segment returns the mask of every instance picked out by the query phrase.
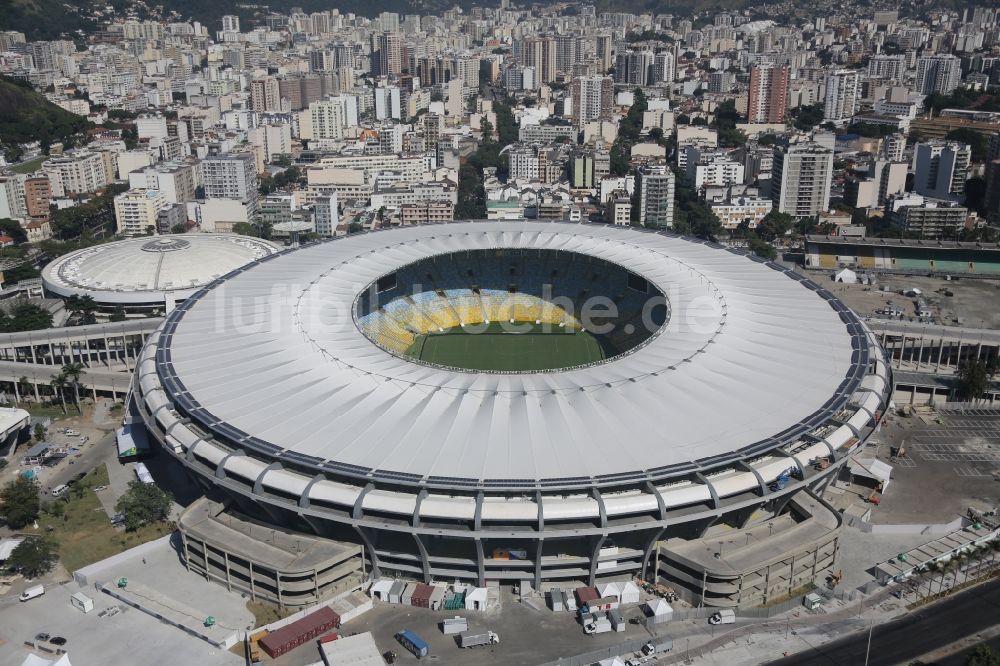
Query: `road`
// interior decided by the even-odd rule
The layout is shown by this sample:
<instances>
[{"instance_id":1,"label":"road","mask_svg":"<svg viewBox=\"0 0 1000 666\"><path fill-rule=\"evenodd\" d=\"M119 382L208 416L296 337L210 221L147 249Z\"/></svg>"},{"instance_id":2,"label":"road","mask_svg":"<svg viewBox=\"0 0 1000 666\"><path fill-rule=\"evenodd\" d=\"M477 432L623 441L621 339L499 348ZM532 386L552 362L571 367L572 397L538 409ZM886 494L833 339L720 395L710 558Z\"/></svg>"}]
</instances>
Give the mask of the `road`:
<instances>
[{"instance_id":1,"label":"road","mask_svg":"<svg viewBox=\"0 0 1000 666\"><path fill-rule=\"evenodd\" d=\"M913 612L896 621L876 627L872 635L870 656L867 663L871 666L888 666L907 662L944 645L988 628L1000 622L1000 580L996 580ZM868 639L866 631L858 633L788 658L770 662L771 666L856 666L864 663Z\"/></svg>"}]
</instances>

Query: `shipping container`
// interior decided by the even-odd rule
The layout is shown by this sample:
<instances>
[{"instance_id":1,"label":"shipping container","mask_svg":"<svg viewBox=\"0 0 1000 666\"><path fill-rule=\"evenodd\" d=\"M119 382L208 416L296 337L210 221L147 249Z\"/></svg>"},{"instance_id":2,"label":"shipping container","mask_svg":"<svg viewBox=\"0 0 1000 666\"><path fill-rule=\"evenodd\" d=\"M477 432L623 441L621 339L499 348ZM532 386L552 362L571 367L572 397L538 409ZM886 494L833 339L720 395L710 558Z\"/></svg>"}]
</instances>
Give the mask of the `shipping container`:
<instances>
[{"instance_id":1,"label":"shipping container","mask_svg":"<svg viewBox=\"0 0 1000 666\"><path fill-rule=\"evenodd\" d=\"M429 600L429 606L431 610L440 610L443 608L446 592L445 588L435 586Z\"/></svg>"},{"instance_id":2,"label":"shipping container","mask_svg":"<svg viewBox=\"0 0 1000 666\"><path fill-rule=\"evenodd\" d=\"M404 605L412 605L412 599L413 593L417 586L417 583L410 582L406 585L402 594L401 595L400 603Z\"/></svg>"},{"instance_id":3,"label":"shipping container","mask_svg":"<svg viewBox=\"0 0 1000 666\"><path fill-rule=\"evenodd\" d=\"M387 602L397 604L401 603L401 598L407 584L402 581L395 581L391 587L387 595Z\"/></svg>"},{"instance_id":4,"label":"shipping container","mask_svg":"<svg viewBox=\"0 0 1000 666\"><path fill-rule=\"evenodd\" d=\"M329 607L323 607L318 610L270 633L259 641L260 648L273 658L277 657L333 629L340 626L340 616Z\"/></svg>"},{"instance_id":5,"label":"shipping container","mask_svg":"<svg viewBox=\"0 0 1000 666\"><path fill-rule=\"evenodd\" d=\"M430 608L430 598L434 591L433 587L429 585L421 583L418 583L413 591L410 602L413 607Z\"/></svg>"},{"instance_id":6,"label":"shipping container","mask_svg":"<svg viewBox=\"0 0 1000 666\"><path fill-rule=\"evenodd\" d=\"M598 591L593 587L580 587L575 590L575 595L577 603L577 607L579 608L600 597Z\"/></svg>"},{"instance_id":7,"label":"shipping container","mask_svg":"<svg viewBox=\"0 0 1000 666\"><path fill-rule=\"evenodd\" d=\"M442 621L442 633L446 635L451 635L460 633L469 630L467 619L462 617L455 617L453 618L447 618Z\"/></svg>"}]
</instances>

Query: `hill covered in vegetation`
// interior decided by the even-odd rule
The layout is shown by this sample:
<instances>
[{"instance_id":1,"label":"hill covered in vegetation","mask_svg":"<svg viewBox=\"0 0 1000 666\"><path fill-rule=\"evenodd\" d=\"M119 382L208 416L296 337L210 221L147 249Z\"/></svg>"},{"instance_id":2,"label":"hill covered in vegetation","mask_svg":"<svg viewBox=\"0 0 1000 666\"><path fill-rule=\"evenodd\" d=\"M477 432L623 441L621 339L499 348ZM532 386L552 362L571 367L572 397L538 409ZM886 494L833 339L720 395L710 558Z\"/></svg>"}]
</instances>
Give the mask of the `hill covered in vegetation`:
<instances>
[{"instance_id":1,"label":"hill covered in vegetation","mask_svg":"<svg viewBox=\"0 0 1000 666\"><path fill-rule=\"evenodd\" d=\"M72 143L74 136L88 127L89 123L85 118L67 111L50 102L28 84L0 77L0 142L8 159L15 160L20 158L18 144L39 141L44 148L56 142Z\"/></svg>"}]
</instances>

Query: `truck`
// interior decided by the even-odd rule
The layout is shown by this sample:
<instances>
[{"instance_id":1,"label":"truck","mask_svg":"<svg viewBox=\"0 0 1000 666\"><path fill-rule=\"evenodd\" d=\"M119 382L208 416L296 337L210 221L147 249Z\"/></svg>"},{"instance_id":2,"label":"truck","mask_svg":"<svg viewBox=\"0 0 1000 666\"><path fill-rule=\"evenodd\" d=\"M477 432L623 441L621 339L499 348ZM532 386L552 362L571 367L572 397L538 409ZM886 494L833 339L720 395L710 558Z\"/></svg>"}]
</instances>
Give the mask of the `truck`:
<instances>
[{"instance_id":1,"label":"truck","mask_svg":"<svg viewBox=\"0 0 1000 666\"><path fill-rule=\"evenodd\" d=\"M44 586L40 584L39 585L35 585L28 588L19 596L19 600L23 602L42 596L45 592Z\"/></svg>"},{"instance_id":2,"label":"truck","mask_svg":"<svg viewBox=\"0 0 1000 666\"><path fill-rule=\"evenodd\" d=\"M498 644L500 640L498 635L491 630L481 631L468 630L459 634L460 642L460 647L467 648Z\"/></svg>"},{"instance_id":3,"label":"truck","mask_svg":"<svg viewBox=\"0 0 1000 666\"><path fill-rule=\"evenodd\" d=\"M715 625L734 624L736 621L735 611L731 609L721 609L715 612L709 619L709 624Z\"/></svg>"},{"instance_id":4,"label":"truck","mask_svg":"<svg viewBox=\"0 0 1000 666\"><path fill-rule=\"evenodd\" d=\"M419 659L428 655L429 651L429 647L427 643L413 632L405 629L395 634L396 640Z\"/></svg>"},{"instance_id":5,"label":"truck","mask_svg":"<svg viewBox=\"0 0 1000 666\"><path fill-rule=\"evenodd\" d=\"M645 657L670 651L673 647L671 639L667 638L668 639L660 639L655 643L651 641L643 645L641 649L641 654Z\"/></svg>"}]
</instances>

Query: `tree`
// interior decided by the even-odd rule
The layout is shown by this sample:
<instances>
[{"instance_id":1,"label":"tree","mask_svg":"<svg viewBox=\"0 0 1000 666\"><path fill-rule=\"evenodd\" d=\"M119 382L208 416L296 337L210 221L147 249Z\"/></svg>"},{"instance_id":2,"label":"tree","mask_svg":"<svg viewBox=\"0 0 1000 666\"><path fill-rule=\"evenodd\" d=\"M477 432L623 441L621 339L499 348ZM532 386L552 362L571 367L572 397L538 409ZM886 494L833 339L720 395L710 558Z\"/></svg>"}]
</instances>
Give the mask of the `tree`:
<instances>
[{"instance_id":1,"label":"tree","mask_svg":"<svg viewBox=\"0 0 1000 666\"><path fill-rule=\"evenodd\" d=\"M777 250L770 244L757 238L750 238L748 241L748 246L753 254L772 261L777 259Z\"/></svg>"},{"instance_id":2,"label":"tree","mask_svg":"<svg viewBox=\"0 0 1000 666\"><path fill-rule=\"evenodd\" d=\"M49 383L53 390L59 397L62 410L65 416L67 413L65 398L65 390L68 384L67 378L64 374L60 373L55 375L52 375Z\"/></svg>"},{"instance_id":3,"label":"tree","mask_svg":"<svg viewBox=\"0 0 1000 666\"><path fill-rule=\"evenodd\" d=\"M6 563L8 567L23 574L26 578L35 578L51 571L58 559L58 545L55 540L47 537L27 537L19 545L15 547Z\"/></svg>"},{"instance_id":4,"label":"tree","mask_svg":"<svg viewBox=\"0 0 1000 666\"><path fill-rule=\"evenodd\" d=\"M957 373L960 390L969 401L977 401L983 397L990 386L991 378L997 371L998 357L992 357L987 360L969 359L961 364Z\"/></svg>"},{"instance_id":5,"label":"tree","mask_svg":"<svg viewBox=\"0 0 1000 666\"><path fill-rule=\"evenodd\" d=\"M121 322L126 320L126 315L124 307L121 305L116 305L109 317L109 321L114 322Z\"/></svg>"},{"instance_id":6,"label":"tree","mask_svg":"<svg viewBox=\"0 0 1000 666\"><path fill-rule=\"evenodd\" d=\"M760 239L769 242L778 238L782 238L792 229L794 222L794 218L790 215L773 210L765 216L757 226L756 232Z\"/></svg>"},{"instance_id":7,"label":"tree","mask_svg":"<svg viewBox=\"0 0 1000 666\"><path fill-rule=\"evenodd\" d=\"M966 659L965 666L1000 666L1000 654L987 645L979 645Z\"/></svg>"},{"instance_id":8,"label":"tree","mask_svg":"<svg viewBox=\"0 0 1000 666\"><path fill-rule=\"evenodd\" d=\"M36 442L41 442L45 440L47 433L45 426L41 423L36 423L33 430L33 435Z\"/></svg>"},{"instance_id":9,"label":"tree","mask_svg":"<svg viewBox=\"0 0 1000 666\"><path fill-rule=\"evenodd\" d=\"M67 310L72 314L79 316L82 324L92 324L96 323L96 313L98 306L93 297L89 295L79 296L75 294L66 299L65 305Z\"/></svg>"},{"instance_id":10,"label":"tree","mask_svg":"<svg viewBox=\"0 0 1000 666\"><path fill-rule=\"evenodd\" d=\"M40 508L39 490L36 483L19 476L17 479L7 484L0 492L0 509L3 513L4 519L8 526L14 529L19 529L31 523L37 518Z\"/></svg>"},{"instance_id":11,"label":"tree","mask_svg":"<svg viewBox=\"0 0 1000 666\"><path fill-rule=\"evenodd\" d=\"M989 152L989 142L986 135L978 131L967 128L957 128L948 132L945 137L948 140L952 140L967 144L971 147L971 159L976 162L982 162L986 160Z\"/></svg>"},{"instance_id":12,"label":"tree","mask_svg":"<svg viewBox=\"0 0 1000 666\"><path fill-rule=\"evenodd\" d=\"M132 531L146 524L164 520L169 515L173 499L172 495L152 483L144 483L135 479L129 485L125 493L120 497L115 506L115 510L125 514L125 526L128 531Z\"/></svg>"},{"instance_id":13,"label":"tree","mask_svg":"<svg viewBox=\"0 0 1000 666\"><path fill-rule=\"evenodd\" d=\"M29 400L29 397L32 390L32 385L26 376L21 376L17 382L15 388L20 395L20 399L25 401Z\"/></svg>"},{"instance_id":14,"label":"tree","mask_svg":"<svg viewBox=\"0 0 1000 666\"><path fill-rule=\"evenodd\" d=\"M8 313L0 312L0 332L16 332L46 329L52 327L52 314L40 306L26 302L22 302L13 306Z\"/></svg>"},{"instance_id":15,"label":"tree","mask_svg":"<svg viewBox=\"0 0 1000 666\"><path fill-rule=\"evenodd\" d=\"M78 412L82 413L80 405L80 376L86 372L83 364L78 362L72 362L62 366L62 374L72 386L74 390L74 399Z\"/></svg>"}]
</instances>

